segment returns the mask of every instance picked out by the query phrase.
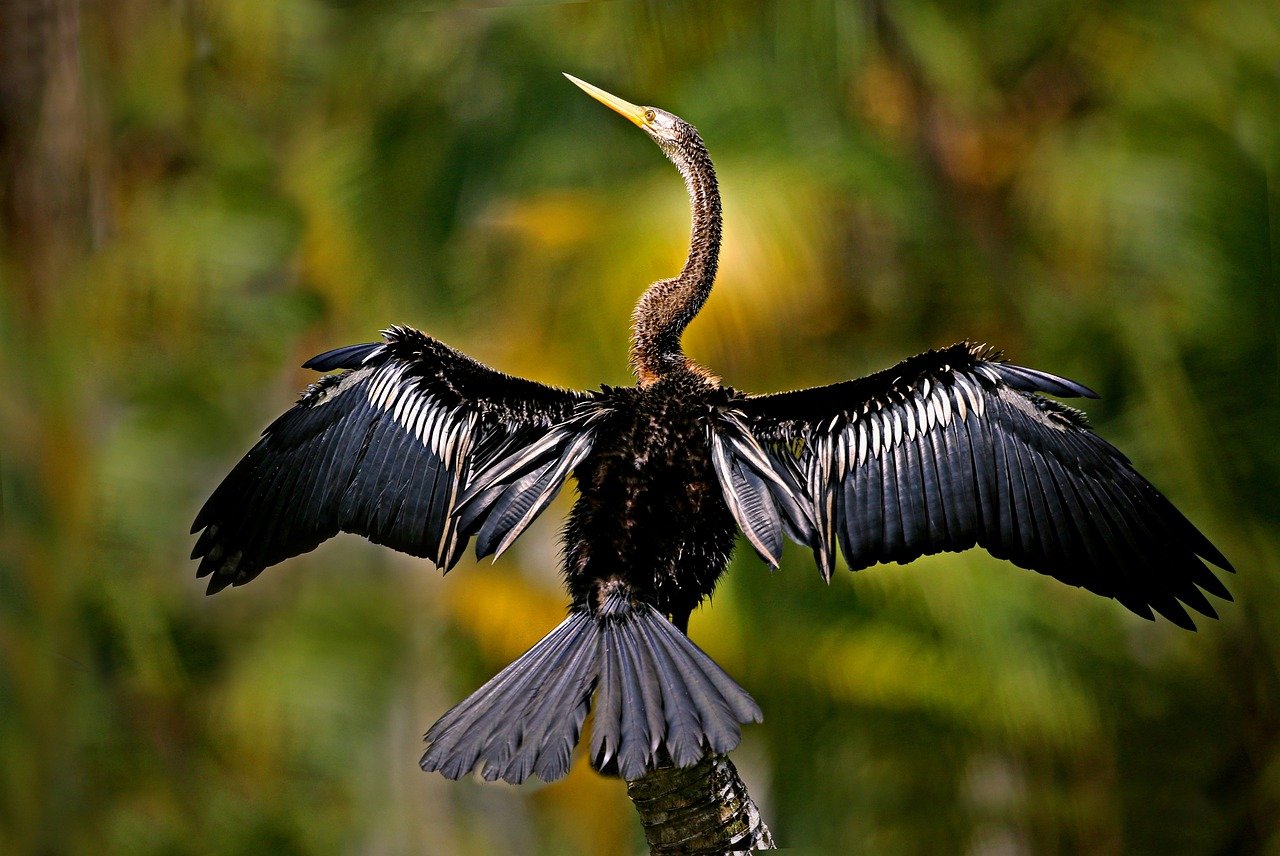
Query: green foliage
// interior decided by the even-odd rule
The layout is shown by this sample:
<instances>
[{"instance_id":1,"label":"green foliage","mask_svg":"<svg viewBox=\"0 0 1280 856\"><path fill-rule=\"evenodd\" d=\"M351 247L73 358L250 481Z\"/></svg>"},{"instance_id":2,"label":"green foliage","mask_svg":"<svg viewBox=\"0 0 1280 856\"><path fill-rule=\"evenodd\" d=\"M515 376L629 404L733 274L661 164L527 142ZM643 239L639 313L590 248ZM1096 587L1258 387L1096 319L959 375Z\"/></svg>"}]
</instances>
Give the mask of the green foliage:
<instances>
[{"instance_id":1,"label":"green foliage","mask_svg":"<svg viewBox=\"0 0 1280 856\"><path fill-rule=\"evenodd\" d=\"M313 354L409 322L508 372L581 387L627 382L625 330L638 291L678 268L688 234L683 188L654 146L559 77L568 70L639 103L654 102L698 124L720 169L726 209L726 250L718 289L686 340L691 354L739 388L762 391L842 380L963 337L989 341L1022 362L1076 378L1105 393L1089 415L1241 568L1221 620L1192 635L976 553L847 574L824 587L799 549L772 575L744 550L714 602L694 616L692 634L755 694L766 714L734 757L780 842L802 853L1264 853L1280 848L1280 504L1280 315L1280 12L1258 0L852 4L842 0L565 4L215 0L86 5L81 48L94 137L95 241L35 303L22 297L21 254L2 259L0 447L0 851L19 853L635 853L642 842L622 786L580 769L552 788L449 783L416 770L421 732L444 710L556 623L561 609L553 512L491 571L464 564L446 581L425 564L346 537L208 601L192 578L187 529L201 500L308 377L294 367Z\"/></svg>"}]
</instances>

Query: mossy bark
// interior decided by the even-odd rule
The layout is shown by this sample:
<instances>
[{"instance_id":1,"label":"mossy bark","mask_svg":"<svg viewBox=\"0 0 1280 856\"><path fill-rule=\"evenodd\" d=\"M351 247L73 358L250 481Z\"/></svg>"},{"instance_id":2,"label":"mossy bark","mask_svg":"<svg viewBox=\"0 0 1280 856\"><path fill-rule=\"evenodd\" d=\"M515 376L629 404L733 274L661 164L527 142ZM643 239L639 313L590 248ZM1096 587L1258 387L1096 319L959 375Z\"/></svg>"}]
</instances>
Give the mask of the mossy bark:
<instances>
[{"instance_id":1,"label":"mossy bark","mask_svg":"<svg viewBox=\"0 0 1280 856\"><path fill-rule=\"evenodd\" d=\"M714 856L776 849L771 835L732 762L725 755L709 755L695 766L686 768L662 767L628 784L628 794L640 815L652 856Z\"/></svg>"}]
</instances>

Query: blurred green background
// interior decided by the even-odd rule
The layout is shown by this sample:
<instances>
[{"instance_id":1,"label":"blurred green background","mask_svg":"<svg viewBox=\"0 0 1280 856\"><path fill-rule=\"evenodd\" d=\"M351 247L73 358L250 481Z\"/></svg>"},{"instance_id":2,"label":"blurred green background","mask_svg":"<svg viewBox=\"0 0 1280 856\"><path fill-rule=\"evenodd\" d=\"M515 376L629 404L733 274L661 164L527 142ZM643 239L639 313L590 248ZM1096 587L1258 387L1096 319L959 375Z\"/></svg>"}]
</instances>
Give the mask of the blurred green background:
<instances>
[{"instance_id":1,"label":"blurred green background","mask_svg":"<svg viewBox=\"0 0 1280 856\"><path fill-rule=\"evenodd\" d=\"M727 231L719 286L686 339L691 355L743 390L765 391L837 381L965 337L992 342L1020 362L1076 378L1104 393L1089 415L1240 567L1222 618L1193 635L974 552L819 580L809 556L795 548L772 575L745 549L691 632L760 702L765 714L734 756L780 842L809 854L1280 854L1280 292L1280 7L1269 0L1027 0L860 3L819 0L449 4L424 0L6 0L0 7L0 361L0 853L600 854L640 852L643 839L622 785L579 766L555 786L452 783L417 770L424 728L558 621L566 604L556 571L558 526L572 491L495 566L465 561L446 581L431 566L345 536L214 599L194 580L187 529L202 499L311 376L295 367L323 349L371 339L389 323L410 323L503 370L572 387L625 383L628 312L646 283L677 271L687 243L688 208L680 180L650 141L565 82L567 70L631 100L666 107L698 125L721 172Z\"/></svg>"}]
</instances>

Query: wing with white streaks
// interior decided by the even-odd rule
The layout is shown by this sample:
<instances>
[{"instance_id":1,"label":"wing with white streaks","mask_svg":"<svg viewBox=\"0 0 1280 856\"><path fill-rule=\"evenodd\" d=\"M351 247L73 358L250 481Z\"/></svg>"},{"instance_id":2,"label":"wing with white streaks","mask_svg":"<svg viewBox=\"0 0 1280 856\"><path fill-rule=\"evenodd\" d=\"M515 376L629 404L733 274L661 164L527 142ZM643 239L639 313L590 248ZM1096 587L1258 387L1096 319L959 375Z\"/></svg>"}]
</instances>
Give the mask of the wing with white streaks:
<instances>
[{"instance_id":1,"label":"wing with white streaks","mask_svg":"<svg viewBox=\"0 0 1280 856\"><path fill-rule=\"evenodd\" d=\"M568 473L590 450L595 403L589 395L554 388L499 373L416 331L401 327L384 332L385 342L345 347L316 357L306 365L322 371L345 369L310 386L293 408L277 419L210 497L194 523L193 532L202 531L192 557L201 559L198 576L210 576L209 593L251 580L266 567L310 550L342 530L407 553L428 558L447 571L458 561L472 533L480 532L482 553L504 549L552 499ZM493 498L488 504L471 501L478 495ZM466 500L467 515L458 514Z\"/></svg>"},{"instance_id":2,"label":"wing with white streaks","mask_svg":"<svg viewBox=\"0 0 1280 856\"><path fill-rule=\"evenodd\" d=\"M1111 445L1090 430L1082 414L1042 395L1096 397L1089 389L1062 377L1010 364L984 348L962 344L916 356L875 375L826 387L734 400L730 410L782 470L797 468L814 528L811 543L823 577L831 577L837 542L852 570L890 561L904 563L922 555L981 546L996 556L1117 600L1149 619L1153 609L1183 627L1194 627L1182 604L1213 617L1214 610L1200 589L1230 600L1228 591L1204 563L1232 570L1223 555Z\"/></svg>"}]
</instances>

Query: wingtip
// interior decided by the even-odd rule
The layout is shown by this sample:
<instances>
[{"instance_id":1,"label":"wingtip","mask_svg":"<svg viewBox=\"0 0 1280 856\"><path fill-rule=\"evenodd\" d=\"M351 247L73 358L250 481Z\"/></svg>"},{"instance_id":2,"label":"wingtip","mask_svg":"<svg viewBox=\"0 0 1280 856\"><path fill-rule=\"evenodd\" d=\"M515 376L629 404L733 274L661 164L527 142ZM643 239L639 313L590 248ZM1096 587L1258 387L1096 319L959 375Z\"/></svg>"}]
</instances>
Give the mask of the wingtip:
<instances>
[{"instance_id":1,"label":"wingtip","mask_svg":"<svg viewBox=\"0 0 1280 856\"><path fill-rule=\"evenodd\" d=\"M1192 607L1200 614L1207 618L1219 621L1220 617L1212 605L1206 601Z\"/></svg>"},{"instance_id":2,"label":"wingtip","mask_svg":"<svg viewBox=\"0 0 1280 856\"><path fill-rule=\"evenodd\" d=\"M1164 605L1156 608L1159 613L1170 622L1179 627L1190 632L1197 632L1198 629L1193 620L1179 602L1171 605Z\"/></svg>"},{"instance_id":3,"label":"wingtip","mask_svg":"<svg viewBox=\"0 0 1280 856\"><path fill-rule=\"evenodd\" d=\"M1221 570L1234 574L1238 572L1235 567L1223 554L1210 544L1210 549L1206 551L1197 550L1197 554Z\"/></svg>"},{"instance_id":4,"label":"wingtip","mask_svg":"<svg viewBox=\"0 0 1280 856\"><path fill-rule=\"evenodd\" d=\"M228 579L215 574L210 580L206 588L205 595L207 597L217 594L232 584Z\"/></svg>"}]
</instances>

